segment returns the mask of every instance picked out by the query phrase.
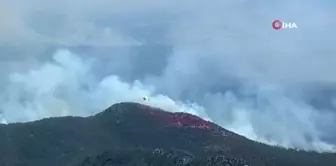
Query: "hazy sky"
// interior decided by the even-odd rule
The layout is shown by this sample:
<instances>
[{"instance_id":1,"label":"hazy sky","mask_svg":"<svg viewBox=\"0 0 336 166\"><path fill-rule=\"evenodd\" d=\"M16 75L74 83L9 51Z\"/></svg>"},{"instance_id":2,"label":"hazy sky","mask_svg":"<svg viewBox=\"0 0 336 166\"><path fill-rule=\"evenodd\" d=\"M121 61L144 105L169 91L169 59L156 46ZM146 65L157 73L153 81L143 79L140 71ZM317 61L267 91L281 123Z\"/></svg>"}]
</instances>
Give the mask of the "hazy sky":
<instances>
[{"instance_id":1,"label":"hazy sky","mask_svg":"<svg viewBox=\"0 0 336 166\"><path fill-rule=\"evenodd\" d=\"M76 115L88 116L98 112L116 102L125 101L139 101L143 95L150 96L152 105L163 107L170 111L184 111L196 114L255 140L285 146L319 150L329 150L332 144L336 144L336 135L333 129L336 127L336 49L335 45L336 41L336 3L330 0L214 0L210 1L194 0L179 1L175 0L84 0L29 0L0 0L0 93L0 110L7 122L28 121L51 116ZM299 29L283 29L279 31L272 29L272 21L277 19L295 23Z\"/></svg>"}]
</instances>

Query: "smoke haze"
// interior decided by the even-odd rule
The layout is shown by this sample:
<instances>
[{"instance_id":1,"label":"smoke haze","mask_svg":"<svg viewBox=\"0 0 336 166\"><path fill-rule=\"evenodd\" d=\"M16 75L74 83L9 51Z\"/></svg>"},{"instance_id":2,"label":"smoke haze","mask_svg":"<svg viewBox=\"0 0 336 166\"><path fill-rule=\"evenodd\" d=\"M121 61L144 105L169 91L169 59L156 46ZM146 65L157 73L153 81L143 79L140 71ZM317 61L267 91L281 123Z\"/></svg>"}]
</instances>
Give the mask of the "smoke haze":
<instances>
[{"instance_id":1,"label":"smoke haze","mask_svg":"<svg viewBox=\"0 0 336 166\"><path fill-rule=\"evenodd\" d=\"M30 121L46 117L71 115L82 116L92 115L117 102L126 101L142 102L142 96L150 96L149 104L173 111L183 111L201 116L249 138L270 144L309 150L331 151L336 143L336 96L336 46L336 33L334 32L336 11L335 2L330 0L315 1L291 0L278 1L262 0L215 0L211 1L193 0L180 1L170 0L143 0L141 2L109 0L77 0L69 1L33 0L29 1L19 0L8 1L0 0L0 61L1 65L0 78L0 122L7 123ZM298 29L273 30L270 23L277 19L297 23Z\"/></svg>"}]
</instances>

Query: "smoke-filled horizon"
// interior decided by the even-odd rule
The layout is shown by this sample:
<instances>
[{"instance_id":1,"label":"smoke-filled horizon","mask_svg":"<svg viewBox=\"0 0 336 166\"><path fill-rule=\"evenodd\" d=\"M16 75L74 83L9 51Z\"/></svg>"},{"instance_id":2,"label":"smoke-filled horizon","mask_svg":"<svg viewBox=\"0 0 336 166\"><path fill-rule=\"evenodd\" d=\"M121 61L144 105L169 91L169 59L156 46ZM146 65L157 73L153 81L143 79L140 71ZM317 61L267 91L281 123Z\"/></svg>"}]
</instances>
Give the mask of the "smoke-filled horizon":
<instances>
[{"instance_id":1,"label":"smoke-filled horizon","mask_svg":"<svg viewBox=\"0 0 336 166\"><path fill-rule=\"evenodd\" d=\"M142 96L149 96L150 100L149 104L174 112L181 111L195 114L252 139L270 144L312 150L331 151L336 143L336 135L333 131L336 126L336 64L336 47L332 44L336 43L335 22L330 21L336 16L334 1L292 0L277 1L255 0L221 0L207 1L143 0L139 3L128 0L121 1L89 0L83 1L79 0L69 1L34 0L28 1L18 0L8 1L0 0L0 61L2 69L0 73L0 123L30 121L46 117L71 115L82 116L92 115L117 102L126 101L142 102ZM276 19L297 23L298 29L272 30L271 23Z\"/></svg>"}]
</instances>

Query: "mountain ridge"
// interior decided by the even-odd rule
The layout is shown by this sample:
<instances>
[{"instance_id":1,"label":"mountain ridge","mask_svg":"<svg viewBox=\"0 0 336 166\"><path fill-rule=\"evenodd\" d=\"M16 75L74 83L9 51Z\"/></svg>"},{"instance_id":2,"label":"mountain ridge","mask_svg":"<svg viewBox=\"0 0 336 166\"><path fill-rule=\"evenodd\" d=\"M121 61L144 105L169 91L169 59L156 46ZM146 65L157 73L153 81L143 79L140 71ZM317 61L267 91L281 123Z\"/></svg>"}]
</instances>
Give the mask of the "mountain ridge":
<instances>
[{"instance_id":1,"label":"mountain ridge","mask_svg":"<svg viewBox=\"0 0 336 166\"><path fill-rule=\"evenodd\" d=\"M142 163L142 165L156 165L162 161L178 162L189 155L194 156L187 162L178 163L182 165L196 165L200 164L242 166L267 166L316 166L336 166L336 154L298 151L270 146L250 140L194 115L183 113L175 113L167 112L161 109L137 103L123 102L113 105L98 114L87 117L53 117L27 123L19 123L4 125L0 125L0 166L7 166L96 166L108 166L117 165L116 162L128 157L130 162L119 163L119 165L128 166L134 163ZM158 150L163 153L156 154Z\"/></svg>"}]
</instances>

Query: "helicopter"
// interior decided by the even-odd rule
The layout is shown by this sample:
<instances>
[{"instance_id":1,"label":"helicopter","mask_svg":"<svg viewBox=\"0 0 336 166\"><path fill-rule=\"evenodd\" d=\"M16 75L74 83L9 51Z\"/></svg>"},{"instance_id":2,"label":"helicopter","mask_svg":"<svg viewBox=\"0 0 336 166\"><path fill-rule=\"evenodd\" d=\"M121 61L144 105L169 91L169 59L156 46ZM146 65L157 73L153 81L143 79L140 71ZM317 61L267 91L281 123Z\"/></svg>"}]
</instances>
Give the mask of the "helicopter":
<instances>
[{"instance_id":1,"label":"helicopter","mask_svg":"<svg viewBox=\"0 0 336 166\"><path fill-rule=\"evenodd\" d=\"M149 101L148 97L144 96L143 99L145 101Z\"/></svg>"}]
</instances>

